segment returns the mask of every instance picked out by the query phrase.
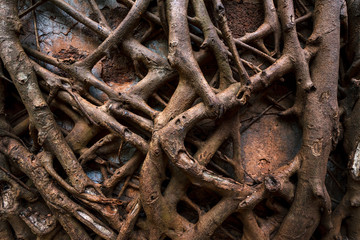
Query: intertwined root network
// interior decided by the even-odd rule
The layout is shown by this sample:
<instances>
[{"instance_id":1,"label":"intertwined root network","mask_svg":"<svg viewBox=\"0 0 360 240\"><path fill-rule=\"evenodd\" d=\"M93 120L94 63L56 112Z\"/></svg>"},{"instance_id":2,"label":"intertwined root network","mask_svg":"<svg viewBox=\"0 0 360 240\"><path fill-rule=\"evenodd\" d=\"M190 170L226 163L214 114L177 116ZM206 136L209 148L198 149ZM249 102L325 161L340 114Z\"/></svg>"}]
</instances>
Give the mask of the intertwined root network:
<instances>
[{"instance_id":1,"label":"intertwined root network","mask_svg":"<svg viewBox=\"0 0 360 240\"><path fill-rule=\"evenodd\" d=\"M360 0L265 0L254 4L263 9L263 23L254 31L237 38L232 31L231 24L242 25L241 18L229 20L222 0L161 0L75 1L53 0L24 1L0 0L0 188L0 239L311 239L360 238L360 144L360 104L357 100L360 68ZM49 36L58 34L60 42L70 35L92 50L81 52L75 48L52 52L60 43ZM273 120L261 123L252 134L268 140L263 146L248 152L246 146L261 146L255 141L243 141L245 132L266 116ZM39 16L52 16L53 12L64 16L60 23L69 30L45 34L44 26L52 26ZM270 165L265 171L252 160L267 150L273 154L272 161L262 158L260 163ZM107 81L106 71L116 79L131 77L132 82ZM272 142L278 132L286 136L284 141ZM250 3L231 2L240 9ZM339 195L326 181L337 184ZM348 177L347 181L338 177L340 172ZM280 130L290 126L298 131ZM269 126L277 133L266 132ZM51 17L48 21L61 21ZM111 10L107 5L118 6Z\"/></svg>"}]
</instances>

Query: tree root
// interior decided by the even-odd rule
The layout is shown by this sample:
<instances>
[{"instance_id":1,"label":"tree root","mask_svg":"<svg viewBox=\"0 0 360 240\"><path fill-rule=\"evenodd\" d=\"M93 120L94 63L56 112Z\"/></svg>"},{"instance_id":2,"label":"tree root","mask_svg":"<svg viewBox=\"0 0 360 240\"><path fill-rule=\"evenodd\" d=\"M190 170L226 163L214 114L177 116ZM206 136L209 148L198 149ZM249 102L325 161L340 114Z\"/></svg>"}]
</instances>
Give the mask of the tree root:
<instances>
[{"instance_id":1,"label":"tree root","mask_svg":"<svg viewBox=\"0 0 360 240\"><path fill-rule=\"evenodd\" d=\"M195 239L310 239L359 238L359 183L360 175L358 119L360 109L356 84L359 77L359 46L358 1L263 0L264 21L255 31L235 39L226 1L178 0L119 0L120 7L110 10L106 2L88 1L40 0L26 8L11 0L0 0L0 6L0 198L0 239ZM94 49L69 62L60 55L43 51L46 34L41 35L40 14L50 10L49 6L55 6L73 24L88 36ZM244 140L257 129L266 129L266 119L271 117L274 132L282 126L299 126L299 148L294 148L284 161L273 148L277 135L269 140L269 145L252 153L256 159L264 150L275 154L276 164L265 158L255 164L244 156ZM329 158L341 167L340 159L346 159L349 167L346 192L335 208L330 203L336 192L328 185L327 171L339 187L344 183L330 167ZM134 81L126 87L120 83L121 70L109 80L103 77L103 70L123 60L116 59L118 53L130 62L125 68L134 68ZM27 23L27 14L32 11L38 16L33 24L37 49L32 48L30 42L20 35L21 26ZM92 15L81 12L80 7L92 10ZM116 20L122 19L115 27L112 10L116 12ZM78 30L70 29L66 36L78 34ZM24 107L23 114L13 114ZM339 83L339 62L342 63ZM347 53L340 54L341 45ZM249 121L248 125L241 126L241 122Z\"/></svg>"}]
</instances>

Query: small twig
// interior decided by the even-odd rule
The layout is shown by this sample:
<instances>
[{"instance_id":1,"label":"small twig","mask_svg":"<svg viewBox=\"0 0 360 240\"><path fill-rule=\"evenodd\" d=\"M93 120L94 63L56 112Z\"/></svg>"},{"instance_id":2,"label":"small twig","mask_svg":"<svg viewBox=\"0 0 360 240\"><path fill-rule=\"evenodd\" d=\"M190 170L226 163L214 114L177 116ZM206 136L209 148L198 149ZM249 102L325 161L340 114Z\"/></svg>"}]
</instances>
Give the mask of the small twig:
<instances>
[{"instance_id":1,"label":"small twig","mask_svg":"<svg viewBox=\"0 0 360 240\"><path fill-rule=\"evenodd\" d=\"M219 151L216 151L217 156L222 160L232 165L233 165L235 164L233 160L229 158L225 155Z\"/></svg>"},{"instance_id":2,"label":"small twig","mask_svg":"<svg viewBox=\"0 0 360 240\"><path fill-rule=\"evenodd\" d=\"M14 83L9 79L2 75L0 75L0 80L4 80L12 84Z\"/></svg>"},{"instance_id":3,"label":"small twig","mask_svg":"<svg viewBox=\"0 0 360 240\"><path fill-rule=\"evenodd\" d=\"M107 171L105 166L101 165L100 166L100 170L103 177L104 181L109 178L108 177Z\"/></svg>"},{"instance_id":4,"label":"small twig","mask_svg":"<svg viewBox=\"0 0 360 240\"><path fill-rule=\"evenodd\" d=\"M297 3L300 4L298 5L302 7L305 12L309 12L308 6L307 8L305 4L302 0L298 0Z\"/></svg>"},{"instance_id":5,"label":"small twig","mask_svg":"<svg viewBox=\"0 0 360 240\"><path fill-rule=\"evenodd\" d=\"M120 163L120 161L121 151L123 147L124 141L125 140L121 139L118 151L117 156L117 157Z\"/></svg>"},{"instance_id":6,"label":"small twig","mask_svg":"<svg viewBox=\"0 0 360 240\"><path fill-rule=\"evenodd\" d=\"M83 153L82 154L79 158L79 160L81 163L81 165L85 164L87 161L91 159L96 157L96 151L100 148L106 144L111 142L112 141L116 138L116 136L112 134L109 134L99 140Z\"/></svg>"},{"instance_id":7,"label":"small twig","mask_svg":"<svg viewBox=\"0 0 360 240\"><path fill-rule=\"evenodd\" d=\"M34 30L36 42L37 50L40 51L40 47L39 38L37 24L36 16L35 7L32 11L33 17L34 26ZM33 5L33 0L31 0L31 4Z\"/></svg>"},{"instance_id":8,"label":"small twig","mask_svg":"<svg viewBox=\"0 0 360 240\"><path fill-rule=\"evenodd\" d=\"M21 18L26 15L30 12L32 11L39 6L47 1L48 0L41 0L37 2L33 5L27 9L23 11L19 14L19 18Z\"/></svg>"},{"instance_id":9,"label":"small twig","mask_svg":"<svg viewBox=\"0 0 360 240\"><path fill-rule=\"evenodd\" d=\"M251 120L257 117L259 115L255 116L252 116L244 119L239 122L242 123L243 123ZM263 114L263 116L267 116L278 115L278 113L267 113Z\"/></svg>"},{"instance_id":10,"label":"small twig","mask_svg":"<svg viewBox=\"0 0 360 240\"><path fill-rule=\"evenodd\" d=\"M151 96L153 96L155 100L156 100L160 103L165 107L167 106L167 103L156 93L155 93Z\"/></svg>"},{"instance_id":11,"label":"small twig","mask_svg":"<svg viewBox=\"0 0 360 240\"><path fill-rule=\"evenodd\" d=\"M79 100L77 94L75 94L75 93L71 91L73 90L65 89L68 93L72 96L79 108L80 112L82 112L89 121L89 122L95 126L99 126L99 125L88 113L82 105Z\"/></svg>"},{"instance_id":12,"label":"small twig","mask_svg":"<svg viewBox=\"0 0 360 240\"><path fill-rule=\"evenodd\" d=\"M139 41L141 43L143 43L150 39L150 37L155 30L157 31L160 29L156 30L156 29L153 22L148 20L147 21L149 25L149 26L148 30L144 33Z\"/></svg>"},{"instance_id":13,"label":"small twig","mask_svg":"<svg viewBox=\"0 0 360 240\"><path fill-rule=\"evenodd\" d=\"M225 176L227 177L231 177L231 176L227 171L222 168L217 164L212 161L208 163L220 172Z\"/></svg>"},{"instance_id":14,"label":"small twig","mask_svg":"<svg viewBox=\"0 0 360 240\"><path fill-rule=\"evenodd\" d=\"M221 0L214 0L213 2L214 8L216 12L215 16L218 24L219 24L223 37L232 55L237 69L240 76L240 81L244 86L248 81L249 83L249 76L241 60L238 52L230 29L228 25L227 19L225 14L225 10Z\"/></svg>"},{"instance_id":15,"label":"small twig","mask_svg":"<svg viewBox=\"0 0 360 240\"><path fill-rule=\"evenodd\" d=\"M337 163L334 159L330 158L328 159L337 167L341 170L345 171L347 169L339 165L339 163Z\"/></svg>"},{"instance_id":16,"label":"small twig","mask_svg":"<svg viewBox=\"0 0 360 240\"><path fill-rule=\"evenodd\" d=\"M0 62L0 80L8 81L9 83L13 84L12 80L11 80L4 76L3 67L2 62Z\"/></svg>"},{"instance_id":17,"label":"small twig","mask_svg":"<svg viewBox=\"0 0 360 240\"><path fill-rule=\"evenodd\" d=\"M128 186L129 186L135 189L139 190L139 186L137 184L133 183L130 181L128 182Z\"/></svg>"},{"instance_id":18,"label":"small twig","mask_svg":"<svg viewBox=\"0 0 360 240\"><path fill-rule=\"evenodd\" d=\"M12 123L19 119L19 118L28 114L26 110L27 109L23 109L17 112L18 113L13 114L9 120L10 123Z\"/></svg>"},{"instance_id":19,"label":"small twig","mask_svg":"<svg viewBox=\"0 0 360 240\"><path fill-rule=\"evenodd\" d=\"M183 201L195 210L198 214L200 216L205 212L196 204L185 194L182 198L181 200Z\"/></svg>"},{"instance_id":20,"label":"small twig","mask_svg":"<svg viewBox=\"0 0 360 240\"><path fill-rule=\"evenodd\" d=\"M129 237L133 231L134 226L137 220L141 210L141 203L139 195L138 195L129 203L128 207L130 206L126 220L123 223L119 231L119 233L116 239L117 240L122 240L129 239Z\"/></svg>"},{"instance_id":21,"label":"small twig","mask_svg":"<svg viewBox=\"0 0 360 240\"><path fill-rule=\"evenodd\" d=\"M0 165L0 170L2 170L5 174L16 182L24 188L29 191L33 193L34 193L34 190L31 189L19 179L15 176L9 172L9 171L1 166Z\"/></svg>"},{"instance_id":22,"label":"small twig","mask_svg":"<svg viewBox=\"0 0 360 240\"><path fill-rule=\"evenodd\" d=\"M270 101L271 101L272 104L278 108L283 111L287 109L286 108L279 104L278 101L277 101L273 98L269 96L265 97Z\"/></svg>"},{"instance_id":23,"label":"small twig","mask_svg":"<svg viewBox=\"0 0 360 240\"><path fill-rule=\"evenodd\" d=\"M229 237L233 240L236 240L237 238L233 236L230 232L223 227L221 225L220 229Z\"/></svg>"},{"instance_id":24,"label":"small twig","mask_svg":"<svg viewBox=\"0 0 360 240\"><path fill-rule=\"evenodd\" d=\"M267 112L274 106L276 105L274 104L272 104L265 109L248 124L248 125L241 129L241 133L243 133L245 131L253 124L257 121ZM287 97L291 94L292 94L292 91L289 92L283 96L281 97L277 100L276 99L276 103L278 103Z\"/></svg>"},{"instance_id":25,"label":"small twig","mask_svg":"<svg viewBox=\"0 0 360 240\"><path fill-rule=\"evenodd\" d=\"M333 173L334 172L332 172L329 170L327 170L327 172L331 177L340 190L344 193L346 192L336 178Z\"/></svg>"},{"instance_id":26,"label":"small twig","mask_svg":"<svg viewBox=\"0 0 360 240\"><path fill-rule=\"evenodd\" d=\"M118 198L120 198L126 189L128 185L131 178L131 176L128 176L125 181L123 186L118 195Z\"/></svg>"},{"instance_id":27,"label":"small twig","mask_svg":"<svg viewBox=\"0 0 360 240\"><path fill-rule=\"evenodd\" d=\"M75 22L72 26L71 25L65 33L62 33L66 36L68 36L68 35L72 30L78 23L77 21L76 24Z\"/></svg>"},{"instance_id":28,"label":"small twig","mask_svg":"<svg viewBox=\"0 0 360 240\"><path fill-rule=\"evenodd\" d=\"M110 27L106 19L99 8L95 0L89 0L89 2L94 12L97 15L99 23L110 29Z\"/></svg>"},{"instance_id":29,"label":"small twig","mask_svg":"<svg viewBox=\"0 0 360 240\"><path fill-rule=\"evenodd\" d=\"M298 38L302 41L306 43L307 39L304 35L298 32L297 31Z\"/></svg>"}]
</instances>

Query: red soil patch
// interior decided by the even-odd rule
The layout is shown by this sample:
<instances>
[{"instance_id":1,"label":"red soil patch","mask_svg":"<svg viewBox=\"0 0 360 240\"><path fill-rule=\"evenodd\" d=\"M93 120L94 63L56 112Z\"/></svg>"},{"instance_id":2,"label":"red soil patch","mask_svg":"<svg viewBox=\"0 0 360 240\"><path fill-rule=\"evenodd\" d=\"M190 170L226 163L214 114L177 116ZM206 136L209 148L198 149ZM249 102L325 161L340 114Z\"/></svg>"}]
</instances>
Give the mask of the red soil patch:
<instances>
[{"instance_id":1,"label":"red soil patch","mask_svg":"<svg viewBox=\"0 0 360 240\"><path fill-rule=\"evenodd\" d=\"M264 18L263 8L262 4L244 3L241 1L232 1L228 0L223 2L226 11L227 19L228 19L230 28L232 31L233 36L237 38L243 36L247 32L252 32L256 30L263 22Z\"/></svg>"}]
</instances>

